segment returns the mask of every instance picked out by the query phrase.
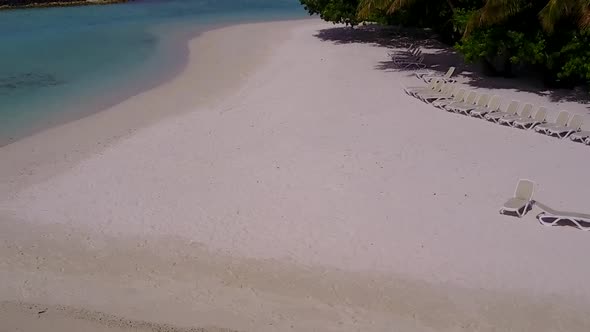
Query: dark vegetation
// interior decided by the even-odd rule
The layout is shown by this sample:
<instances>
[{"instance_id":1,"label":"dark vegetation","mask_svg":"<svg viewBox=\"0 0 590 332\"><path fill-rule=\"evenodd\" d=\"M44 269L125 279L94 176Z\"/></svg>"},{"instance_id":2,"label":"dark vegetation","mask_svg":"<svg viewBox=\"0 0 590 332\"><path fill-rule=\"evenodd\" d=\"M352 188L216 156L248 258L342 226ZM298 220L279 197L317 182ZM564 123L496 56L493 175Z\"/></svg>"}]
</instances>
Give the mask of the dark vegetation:
<instances>
[{"instance_id":1,"label":"dark vegetation","mask_svg":"<svg viewBox=\"0 0 590 332\"><path fill-rule=\"evenodd\" d=\"M126 2L126 0L0 0L0 10L5 9L27 8L40 7L70 6L89 5L96 5L118 3L122 2Z\"/></svg>"},{"instance_id":2,"label":"dark vegetation","mask_svg":"<svg viewBox=\"0 0 590 332\"><path fill-rule=\"evenodd\" d=\"M518 0L299 0L310 14L317 14L326 21L354 26L365 21L376 22L381 24L426 29L436 34L441 41L454 46L467 62L476 62L482 64L488 75L511 77L523 73L533 73L542 79L545 86L569 88L581 85L587 85L590 81L590 0L534 0L530 1Z\"/></svg>"}]
</instances>

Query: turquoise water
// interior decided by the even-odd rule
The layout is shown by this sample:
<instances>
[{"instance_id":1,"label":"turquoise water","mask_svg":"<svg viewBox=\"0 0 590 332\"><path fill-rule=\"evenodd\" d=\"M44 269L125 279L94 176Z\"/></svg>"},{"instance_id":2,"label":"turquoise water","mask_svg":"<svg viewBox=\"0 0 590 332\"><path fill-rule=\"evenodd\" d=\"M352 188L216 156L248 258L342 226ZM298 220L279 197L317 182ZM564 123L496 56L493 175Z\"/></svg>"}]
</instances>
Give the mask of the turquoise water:
<instances>
[{"instance_id":1,"label":"turquoise water","mask_svg":"<svg viewBox=\"0 0 590 332\"><path fill-rule=\"evenodd\" d=\"M306 16L297 0L140 0L119 5L71 7L20 10L0 12L0 146L55 124L74 118L82 117L155 85L179 71L186 58L186 40L198 33L219 26L244 22L299 18Z\"/></svg>"}]
</instances>

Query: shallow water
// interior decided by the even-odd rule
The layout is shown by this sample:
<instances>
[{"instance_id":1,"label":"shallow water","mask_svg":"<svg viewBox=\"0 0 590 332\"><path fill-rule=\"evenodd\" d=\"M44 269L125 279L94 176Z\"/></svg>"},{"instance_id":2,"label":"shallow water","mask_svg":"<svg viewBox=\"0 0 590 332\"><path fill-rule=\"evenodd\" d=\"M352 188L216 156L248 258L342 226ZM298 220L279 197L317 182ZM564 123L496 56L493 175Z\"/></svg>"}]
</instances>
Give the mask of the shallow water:
<instances>
[{"instance_id":1,"label":"shallow water","mask_svg":"<svg viewBox=\"0 0 590 332\"><path fill-rule=\"evenodd\" d=\"M180 69L186 56L186 39L200 32L219 26L236 23L305 17L305 13L297 0L147 0L115 5L31 9L0 12L0 146L55 124L100 110L138 92L153 86L171 76Z\"/></svg>"}]
</instances>

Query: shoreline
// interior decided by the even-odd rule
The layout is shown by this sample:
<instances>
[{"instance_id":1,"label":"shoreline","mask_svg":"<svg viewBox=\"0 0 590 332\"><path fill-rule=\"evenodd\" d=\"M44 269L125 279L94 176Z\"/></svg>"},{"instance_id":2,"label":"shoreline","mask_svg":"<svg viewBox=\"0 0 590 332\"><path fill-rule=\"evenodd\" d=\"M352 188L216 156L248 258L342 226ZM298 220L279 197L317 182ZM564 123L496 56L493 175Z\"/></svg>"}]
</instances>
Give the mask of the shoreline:
<instances>
[{"instance_id":1,"label":"shoreline","mask_svg":"<svg viewBox=\"0 0 590 332\"><path fill-rule=\"evenodd\" d=\"M246 36L259 25L274 24L289 26L303 20L293 20L260 22L224 25L202 32L198 32L191 38L174 41L184 48L182 54L183 60L174 72L170 72L163 78L140 88L138 92L113 104L101 105L89 114L59 122L32 135L23 137L6 145L0 146L0 156L5 155L9 163L0 164L0 201L3 194L43 180L64 170L70 165L102 150L140 129L155 123L164 118L176 116L207 105L240 85L245 77L263 61L263 56L256 60L255 56L267 54L273 43L266 43L268 38L276 42L286 29L279 29L275 32L267 32L260 40L242 45L243 56L233 53L226 56L232 65L226 72L237 71L236 75L225 76L214 84L208 84L216 80L201 78L225 72L223 65L215 60L219 53L223 53L222 49L231 48L229 44L216 41L227 30ZM52 146L45 151L28 147L38 144L34 142L46 142ZM159 94L167 95L167 100L175 100L172 112ZM249 57L253 61L241 63L241 57ZM203 92L196 94L192 92L191 85ZM24 150L33 150L28 154L18 153ZM244 28L244 32L237 32L240 27ZM145 110L144 103L148 105L149 110ZM67 156L65 160L60 156ZM35 174L30 176L24 174Z\"/></svg>"},{"instance_id":2,"label":"shoreline","mask_svg":"<svg viewBox=\"0 0 590 332\"><path fill-rule=\"evenodd\" d=\"M255 19L251 21L226 22L213 24L205 27L197 26L177 28L173 37L165 36L165 45L159 56L163 58L164 64L168 69L151 75L148 80L139 81L137 80L132 83L130 88L123 91L111 91L106 99L94 100L89 104L84 104L84 111L79 111L80 105L68 105L57 115L23 128L19 135L0 137L0 148L12 144L28 137L34 136L52 128L61 126L71 122L79 120L110 109L130 99L166 84L178 77L186 68L189 62L190 48L190 43L205 33L238 25L280 22L293 22L302 20L300 17L290 19ZM165 29L155 33L164 34L169 32ZM76 97L71 95L70 99Z\"/></svg>"},{"instance_id":3,"label":"shoreline","mask_svg":"<svg viewBox=\"0 0 590 332\"><path fill-rule=\"evenodd\" d=\"M31 9L41 8L62 7L88 6L97 5L103 5L118 4L123 3L130 2L130 0L81 0L79 1L58 1L43 3L32 3L25 5L4 5L0 6L0 11L10 10Z\"/></svg>"}]
</instances>

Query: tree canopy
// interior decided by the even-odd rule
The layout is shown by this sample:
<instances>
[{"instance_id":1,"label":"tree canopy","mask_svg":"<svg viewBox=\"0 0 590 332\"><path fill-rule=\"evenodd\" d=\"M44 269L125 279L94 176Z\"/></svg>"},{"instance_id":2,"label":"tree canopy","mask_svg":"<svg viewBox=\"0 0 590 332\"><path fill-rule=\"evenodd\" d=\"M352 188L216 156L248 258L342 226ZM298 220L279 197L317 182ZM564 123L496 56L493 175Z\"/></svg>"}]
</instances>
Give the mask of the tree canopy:
<instances>
[{"instance_id":1,"label":"tree canopy","mask_svg":"<svg viewBox=\"0 0 590 332\"><path fill-rule=\"evenodd\" d=\"M393 0L300 0L310 14L319 14L324 20L336 23L344 23L353 26L363 21L374 21L412 27L430 28L437 32L443 41L455 46L468 62L483 62L499 74L512 75L515 68L527 68L543 74L546 83L558 86L573 86L590 82L590 0Z\"/></svg>"}]
</instances>

